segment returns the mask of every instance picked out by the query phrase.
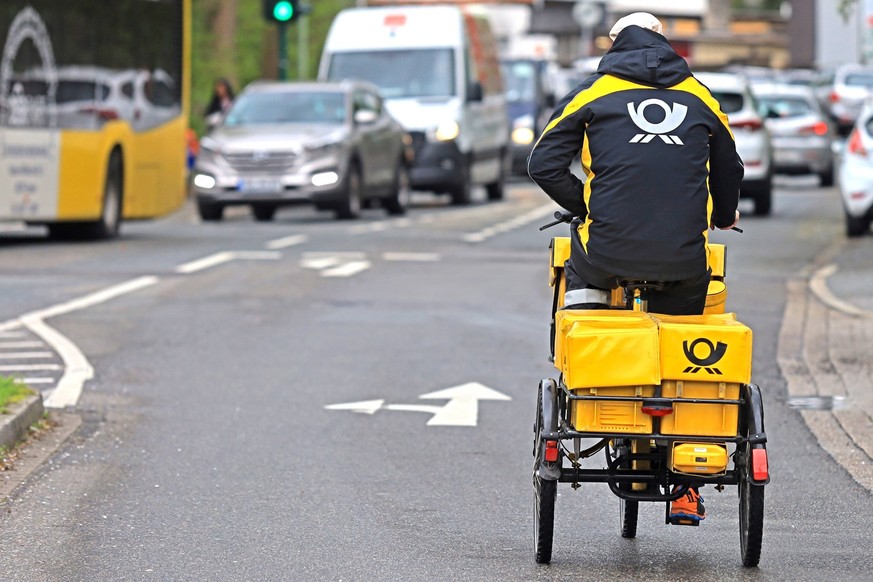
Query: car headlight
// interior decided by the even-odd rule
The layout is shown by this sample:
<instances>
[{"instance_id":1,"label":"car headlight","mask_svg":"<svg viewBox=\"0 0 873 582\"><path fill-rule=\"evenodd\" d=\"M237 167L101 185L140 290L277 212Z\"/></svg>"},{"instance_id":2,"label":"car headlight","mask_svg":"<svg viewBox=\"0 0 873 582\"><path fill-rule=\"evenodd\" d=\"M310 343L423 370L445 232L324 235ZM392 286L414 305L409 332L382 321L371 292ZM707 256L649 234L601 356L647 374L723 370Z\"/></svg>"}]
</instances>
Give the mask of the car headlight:
<instances>
[{"instance_id":1,"label":"car headlight","mask_svg":"<svg viewBox=\"0 0 873 582\"><path fill-rule=\"evenodd\" d=\"M457 139L460 133L460 125L454 120L448 120L442 122L433 130L432 137L434 141L451 141Z\"/></svg>"},{"instance_id":2,"label":"car headlight","mask_svg":"<svg viewBox=\"0 0 873 582\"><path fill-rule=\"evenodd\" d=\"M305 146L305 150L308 156L320 156L329 155L341 148L343 142L337 141L328 141L326 142L316 142L310 143Z\"/></svg>"},{"instance_id":3,"label":"car headlight","mask_svg":"<svg viewBox=\"0 0 873 582\"><path fill-rule=\"evenodd\" d=\"M511 136L513 143L521 145L527 145L533 142L535 138L534 127L534 118L530 115L523 115L515 120L513 124L513 128Z\"/></svg>"},{"instance_id":4,"label":"car headlight","mask_svg":"<svg viewBox=\"0 0 873 582\"><path fill-rule=\"evenodd\" d=\"M216 181L214 177L207 174L198 173L193 176L193 184L197 187L203 189L211 189L215 187Z\"/></svg>"},{"instance_id":5,"label":"car headlight","mask_svg":"<svg viewBox=\"0 0 873 582\"><path fill-rule=\"evenodd\" d=\"M214 163L215 160L221 158L221 144L213 139L204 136L200 143L200 150L197 156L198 159L205 161L208 163Z\"/></svg>"}]
</instances>

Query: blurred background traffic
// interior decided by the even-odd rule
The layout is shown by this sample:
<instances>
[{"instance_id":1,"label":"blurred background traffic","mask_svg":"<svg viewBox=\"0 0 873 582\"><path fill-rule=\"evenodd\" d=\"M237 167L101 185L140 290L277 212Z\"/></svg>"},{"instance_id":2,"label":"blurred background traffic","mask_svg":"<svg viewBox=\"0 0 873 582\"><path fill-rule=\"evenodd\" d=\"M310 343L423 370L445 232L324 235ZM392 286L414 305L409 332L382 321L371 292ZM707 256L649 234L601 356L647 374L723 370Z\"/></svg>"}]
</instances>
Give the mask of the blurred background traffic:
<instances>
[{"instance_id":1,"label":"blurred background traffic","mask_svg":"<svg viewBox=\"0 0 873 582\"><path fill-rule=\"evenodd\" d=\"M717 96L730 120L746 170L742 196L752 200L755 215L770 214L774 174L815 175L822 186L839 186L843 196L848 236L867 233L873 214L873 132L873 112L866 104L873 90L873 2L865 0L666 0L656 3L635 0L512 0L479 4L476 8L487 15L498 49L509 124L511 160L506 167L510 178L524 179L527 152L547 122L556 102L596 69L601 55L612 45L606 33L618 17L633 11L649 10L663 22L665 36ZM286 40L280 37L265 5L277 2L194 0L192 126L200 136L207 131L204 113L214 80L223 76L239 87L262 78L316 79L325 41L336 13L352 4L346 0L331 0L303 6L309 12L289 21ZM357 1L358 7L401 6L403 2Z\"/></svg>"}]
</instances>

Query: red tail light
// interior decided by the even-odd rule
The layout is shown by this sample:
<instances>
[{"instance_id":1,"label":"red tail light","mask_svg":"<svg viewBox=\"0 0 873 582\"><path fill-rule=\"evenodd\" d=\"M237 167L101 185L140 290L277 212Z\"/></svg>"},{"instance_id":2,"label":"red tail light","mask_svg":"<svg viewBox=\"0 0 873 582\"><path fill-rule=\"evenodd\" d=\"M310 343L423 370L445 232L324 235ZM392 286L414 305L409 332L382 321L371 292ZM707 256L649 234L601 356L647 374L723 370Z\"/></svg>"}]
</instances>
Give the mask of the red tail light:
<instances>
[{"instance_id":1,"label":"red tail light","mask_svg":"<svg viewBox=\"0 0 873 582\"><path fill-rule=\"evenodd\" d=\"M828 131L828 125L824 122L818 122L813 125L802 128L799 131L800 134L808 135L813 134L821 136L826 135Z\"/></svg>"},{"instance_id":2,"label":"red tail light","mask_svg":"<svg viewBox=\"0 0 873 582\"><path fill-rule=\"evenodd\" d=\"M829 95L829 100L831 103L835 103L839 101L839 96L836 92L832 91Z\"/></svg>"},{"instance_id":3,"label":"red tail light","mask_svg":"<svg viewBox=\"0 0 873 582\"><path fill-rule=\"evenodd\" d=\"M558 445L557 441L546 441L545 444L546 445L544 454L544 458L546 462L557 462L559 455Z\"/></svg>"},{"instance_id":4,"label":"red tail light","mask_svg":"<svg viewBox=\"0 0 873 582\"><path fill-rule=\"evenodd\" d=\"M763 122L757 119L745 120L747 121L734 122L730 123L730 126L735 129L754 131L761 130L763 127Z\"/></svg>"},{"instance_id":5,"label":"red tail light","mask_svg":"<svg viewBox=\"0 0 873 582\"><path fill-rule=\"evenodd\" d=\"M666 416L673 413L673 409L672 406L654 405L643 405L640 410L645 414L655 417L661 417Z\"/></svg>"},{"instance_id":6,"label":"red tail light","mask_svg":"<svg viewBox=\"0 0 873 582\"><path fill-rule=\"evenodd\" d=\"M762 448L760 449L754 449L751 451L752 455L752 478L757 481L763 481L767 480L769 475L768 470L767 450Z\"/></svg>"},{"instance_id":7,"label":"red tail light","mask_svg":"<svg viewBox=\"0 0 873 582\"><path fill-rule=\"evenodd\" d=\"M852 132L847 147L848 152L856 155L863 156L867 156L867 151L863 144L859 129L855 128Z\"/></svg>"}]
</instances>

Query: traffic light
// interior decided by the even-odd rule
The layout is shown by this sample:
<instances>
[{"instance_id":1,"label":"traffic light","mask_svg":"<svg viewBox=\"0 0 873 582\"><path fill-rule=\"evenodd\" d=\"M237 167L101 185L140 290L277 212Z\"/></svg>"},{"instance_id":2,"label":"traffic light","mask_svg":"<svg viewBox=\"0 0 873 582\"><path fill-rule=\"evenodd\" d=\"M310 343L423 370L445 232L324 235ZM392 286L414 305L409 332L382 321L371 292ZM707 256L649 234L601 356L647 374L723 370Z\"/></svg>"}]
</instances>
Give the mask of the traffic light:
<instances>
[{"instance_id":1,"label":"traffic light","mask_svg":"<svg viewBox=\"0 0 873 582\"><path fill-rule=\"evenodd\" d=\"M296 19L302 13L299 0L263 0L263 17L268 21L280 23L289 23Z\"/></svg>"}]
</instances>

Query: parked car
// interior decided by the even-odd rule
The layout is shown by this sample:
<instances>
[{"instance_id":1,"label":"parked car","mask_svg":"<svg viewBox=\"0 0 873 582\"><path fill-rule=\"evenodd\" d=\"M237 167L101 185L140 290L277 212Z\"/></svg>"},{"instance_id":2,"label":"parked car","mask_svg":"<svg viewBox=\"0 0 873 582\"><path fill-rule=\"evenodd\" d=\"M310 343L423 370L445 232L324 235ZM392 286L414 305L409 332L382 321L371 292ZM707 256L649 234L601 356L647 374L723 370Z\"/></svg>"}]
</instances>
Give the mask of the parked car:
<instances>
[{"instance_id":1,"label":"parked car","mask_svg":"<svg viewBox=\"0 0 873 582\"><path fill-rule=\"evenodd\" d=\"M748 82L742 74L721 73L699 73L694 76L708 87L720 104L722 110L728 117L731 130L734 135L738 153L743 162L745 170L741 190L741 198L751 198L754 203L754 215L768 215L771 211L772 200L773 156L770 132L765 125Z\"/></svg>"},{"instance_id":2,"label":"parked car","mask_svg":"<svg viewBox=\"0 0 873 582\"><path fill-rule=\"evenodd\" d=\"M527 175L527 160L534 142L544 129L555 106L555 99L550 84L547 61L539 59L505 59L500 62L503 75L511 132L512 170L514 174Z\"/></svg>"},{"instance_id":3,"label":"parked car","mask_svg":"<svg viewBox=\"0 0 873 582\"><path fill-rule=\"evenodd\" d=\"M830 113L838 125L838 132L842 135L847 135L853 126L859 114L864 101L873 94L873 67L864 66L859 64L847 64L836 69L833 84L829 95Z\"/></svg>"},{"instance_id":4,"label":"parked car","mask_svg":"<svg viewBox=\"0 0 873 582\"><path fill-rule=\"evenodd\" d=\"M411 161L411 140L403 128L385 109L377 87L362 81L344 81L339 83L255 82L241 93L224 119L202 139L192 175L192 188L201 218L210 221L221 220L224 208L233 205L249 205L257 221L270 221L279 207L308 202L320 210L332 210L339 219L357 218L363 205L376 200L391 214L404 214L409 200L408 168Z\"/></svg>"},{"instance_id":5,"label":"parked car","mask_svg":"<svg viewBox=\"0 0 873 582\"><path fill-rule=\"evenodd\" d=\"M867 101L859 115L840 156L838 172L838 179L846 220L846 232L849 237L861 236L869 231L873 214L873 101Z\"/></svg>"},{"instance_id":6,"label":"parked car","mask_svg":"<svg viewBox=\"0 0 873 582\"><path fill-rule=\"evenodd\" d=\"M794 174L813 173L818 175L822 186L832 186L834 182L834 158L831 146L835 133L828 116L821 108L815 95L809 86L779 84L761 85L753 86L753 91L758 101L761 113L764 117L772 139L774 168L776 172Z\"/></svg>"}]
</instances>

